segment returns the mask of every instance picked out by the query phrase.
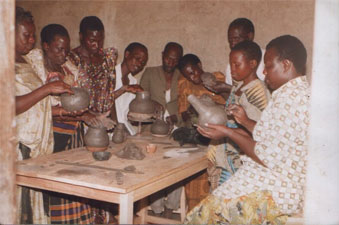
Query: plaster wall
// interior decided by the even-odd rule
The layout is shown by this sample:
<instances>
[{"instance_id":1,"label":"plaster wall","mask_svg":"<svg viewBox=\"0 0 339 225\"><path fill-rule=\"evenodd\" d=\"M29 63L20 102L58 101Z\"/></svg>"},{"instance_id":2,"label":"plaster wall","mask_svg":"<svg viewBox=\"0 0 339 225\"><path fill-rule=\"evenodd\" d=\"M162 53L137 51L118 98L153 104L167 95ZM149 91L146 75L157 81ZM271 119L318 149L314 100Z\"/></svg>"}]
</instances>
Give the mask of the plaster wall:
<instances>
[{"instance_id":1,"label":"plaster wall","mask_svg":"<svg viewBox=\"0 0 339 225\"><path fill-rule=\"evenodd\" d=\"M314 0L287 0L283 1L271 0L241 0L235 1L227 0L219 1L213 0L201 1L175 0L169 1L161 0L153 1L149 0L104 1L54 1L48 0L40 1L16 0L17 5L31 11L35 19L38 37L42 27L50 23L60 23L68 29L71 37L71 46L76 47L79 43L78 35L80 22L83 17L90 15L97 15L104 23L106 35L105 43L106 47L114 46L120 51L119 62L123 57L123 51L130 42L138 41L146 45L149 50L149 57L148 66L155 66L161 64L161 52L168 41L175 41L181 43L184 48L184 53L193 53L198 55L202 61L204 69L208 71L220 71L224 72L228 61L228 55L230 51L227 40L227 29L230 22L239 17L247 17L254 23L256 31L255 40L263 48L272 39L280 35L287 34L295 35L302 40L306 47L309 55L307 69L311 72L314 13ZM40 37L36 45L40 47Z\"/></svg>"}]
</instances>

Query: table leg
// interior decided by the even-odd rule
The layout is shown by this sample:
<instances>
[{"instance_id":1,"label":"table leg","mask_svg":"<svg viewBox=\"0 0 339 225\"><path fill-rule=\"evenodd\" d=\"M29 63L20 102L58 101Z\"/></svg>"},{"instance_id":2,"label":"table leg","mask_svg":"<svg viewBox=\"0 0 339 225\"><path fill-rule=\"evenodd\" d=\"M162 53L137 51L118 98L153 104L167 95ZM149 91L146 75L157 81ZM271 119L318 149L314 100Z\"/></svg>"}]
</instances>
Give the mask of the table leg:
<instances>
[{"instance_id":1,"label":"table leg","mask_svg":"<svg viewBox=\"0 0 339 225\"><path fill-rule=\"evenodd\" d=\"M148 207L148 200L146 196L145 198L141 199L140 202L140 210L138 214L140 218L140 224L146 224L147 211Z\"/></svg>"},{"instance_id":2,"label":"table leg","mask_svg":"<svg viewBox=\"0 0 339 225\"><path fill-rule=\"evenodd\" d=\"M129 193L127 194L121 194L120 196L119 215L119 224L133 224L133 193Z\"/></svg>"}]
</instances>

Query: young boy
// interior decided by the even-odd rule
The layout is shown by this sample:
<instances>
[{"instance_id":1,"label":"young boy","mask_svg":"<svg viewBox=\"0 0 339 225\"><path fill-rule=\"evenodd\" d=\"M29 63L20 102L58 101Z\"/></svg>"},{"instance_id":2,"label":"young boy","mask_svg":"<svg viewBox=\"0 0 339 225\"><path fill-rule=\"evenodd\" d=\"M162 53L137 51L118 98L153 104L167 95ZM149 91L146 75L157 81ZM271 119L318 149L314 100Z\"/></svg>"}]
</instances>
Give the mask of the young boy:
<instances>
[{"instance_id":1,"label":"young boy","mask_svg":"<svg viewBox=\"0 0 339 225\"><path fill-rule=\"evenodd\" d=\"M251 134L254 126L260 117L263 110L267 105L270 95L268 90L265 85L257 76L257 69L261 59L262 55L260 47L254 42L245 40L234 46L229 56L232 76L233 80L235 81L228 99L226 102L226 106L238 111L240 116L230 118L226 125L227 127L240 128ZM212 190L229 178L233 174L234 174L241 164L238 146L226 139L221 141L221 144L217 144L213 143L209 146L208 157L212 164L208 170Z\"/></svg>"},{"instance_id":2,"label":"young boy","mask_svg":"<svg viewBox=\"0 0 339 225\"><path fill-rule=\"evenodd\" d=\"M199 97L205 94L209 95L216 103L221 104L225 104L225 99L221 96L214 93L205 88L203 84L200 76L204 73L200 59L196 55L192 54L187 54L181 58L178 65L180 70L183 75L183 77L179 79L178 84L178 105L179 115L181 115L184 122L190 120L192 115L189 111L189 107L190 105L187 98L190 94L196 95L195 96ZM223 80L225 79L223 74L219 72L214 74L218 80Z\"/></svg>"}]
</instances>

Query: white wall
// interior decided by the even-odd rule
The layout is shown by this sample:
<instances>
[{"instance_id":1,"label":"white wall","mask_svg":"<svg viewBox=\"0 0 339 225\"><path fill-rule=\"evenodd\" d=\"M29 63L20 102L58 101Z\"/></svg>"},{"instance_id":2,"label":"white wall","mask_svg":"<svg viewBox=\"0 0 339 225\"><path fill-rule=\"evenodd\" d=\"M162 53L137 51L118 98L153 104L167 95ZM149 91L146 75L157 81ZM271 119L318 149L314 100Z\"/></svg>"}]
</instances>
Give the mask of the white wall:
<instances>
[{"instance_id":1,"label":"white wall","mask_svg":"<svg viewBox=\"0 0 339 225\"><path fill-rule=\"evenodd\" d=\"M335 225L339 224L339 17L339 0L317 0L315 12L315 29L313 55L312 91L311 102L311 118L309 155L306 198L304 215L306 224L320 224L322 225L331 224Z\"/></svg>"}]
</instances>

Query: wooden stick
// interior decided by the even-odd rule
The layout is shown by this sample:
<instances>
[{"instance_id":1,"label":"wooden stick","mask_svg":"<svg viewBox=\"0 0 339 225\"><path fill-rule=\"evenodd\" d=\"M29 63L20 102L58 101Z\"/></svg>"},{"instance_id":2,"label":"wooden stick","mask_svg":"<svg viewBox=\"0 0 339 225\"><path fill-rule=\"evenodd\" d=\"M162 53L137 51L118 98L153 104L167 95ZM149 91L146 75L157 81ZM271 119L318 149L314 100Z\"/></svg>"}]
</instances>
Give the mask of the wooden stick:
<instances>
[{"instance_id":1,"label":"wooden stick","mask_svg":"<svg viewBox=\"0 0 339 225\"><path fill-rule=\"evenodd\" d=\"M140 174L144 174L143 172L139 171L129 171L122 169L110 168L104 167L93 165L89 165L77 163L67 162L61 161L57 161L54 163L58 164L69 165L73 166L84 167L98 169L113 171L118 172L116 171L127 173Z\"/></svg>"}]
</instances>

